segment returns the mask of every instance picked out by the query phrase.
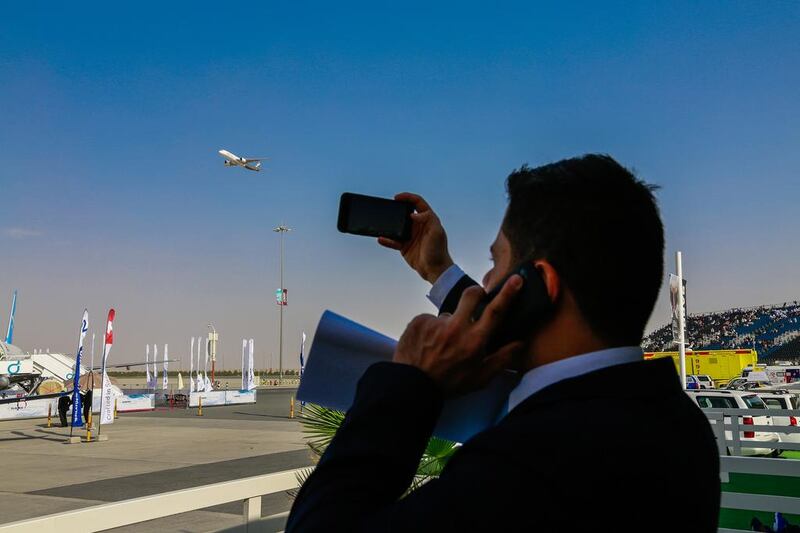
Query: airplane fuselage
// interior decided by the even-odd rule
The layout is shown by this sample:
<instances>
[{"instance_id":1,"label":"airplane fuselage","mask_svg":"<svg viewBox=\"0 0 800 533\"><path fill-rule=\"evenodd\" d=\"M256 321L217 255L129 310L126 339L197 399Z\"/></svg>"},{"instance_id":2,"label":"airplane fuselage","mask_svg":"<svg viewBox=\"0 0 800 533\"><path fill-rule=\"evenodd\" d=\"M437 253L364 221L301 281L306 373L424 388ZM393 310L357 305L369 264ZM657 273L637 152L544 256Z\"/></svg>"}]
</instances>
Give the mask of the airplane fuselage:
<instances>
[{"instance_id":1,"label":"airplane fuselage","mask_svg":"<svg viewBox=\"0 0 800 533\"><path fill-rule=\"evenodd\" d=\"M239 166L254 171L259 171L261 170L260 166L261 164L260 160L253 160L240 157L224 149L222 149L217 152L225 159L224 166Z\"/></svg>"}]
</instances>

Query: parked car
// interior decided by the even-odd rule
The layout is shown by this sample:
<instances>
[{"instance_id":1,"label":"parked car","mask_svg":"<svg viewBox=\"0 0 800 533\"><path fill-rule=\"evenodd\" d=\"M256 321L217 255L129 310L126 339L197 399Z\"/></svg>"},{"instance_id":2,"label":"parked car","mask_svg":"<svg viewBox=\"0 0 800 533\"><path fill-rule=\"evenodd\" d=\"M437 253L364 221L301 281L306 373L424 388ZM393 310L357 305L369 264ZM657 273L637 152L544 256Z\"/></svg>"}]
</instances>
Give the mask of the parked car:
<instances>
[{"instance_id":1,"label":"parked car","mask_svg":"<svg viewBox=\"0 0 800 533\"><path fill-rule=\"evenodd\" d=\"M699 382L694 375L687 375L686 378L686 389L689 390L697 390L701 388Z\"/></svg>"},{"instance_id":2,"label":"parked car","mask_svg":"<svg viewBox=\"0 0 800 533\"><path fill-rule=\"evenodd\" d=\"M686 392L701 409L763 409L765 414L761 416L739 416L739 425L743 428L748 425L773 426L772 418L768 415L766 403L754 393L745 391L725 390L692 390ZM746 447L747 443L759 443L776 444L780 442L778 434L774 432L750 431L742 428L741 448L741 455L745 456L760 455L776 455L780 451L777 446L765 448ZM725 438L728 443L733 439L732 431L726 429ZM730 416L724 416L726 427L730 427ZM732 453L732 447L727 445L728 453ZM710 420L711 424L716 424L715 420Z\"/></svg>"},{"instance_id":3,"label":"parked car","mask_svg":"<svg viewBox=\"0 0 800 533\"><path fill-rule=\"evenodd\" d=\"M755 393L763 400L768 409L785 410L796 410L800 409L800 398L795 394L785 389L774 389L772 390L759 390ZM792 426L797 427L800 416L800 410L798 414L786 416L782 415L771 415L774 426ZM779 433L781 442L796 443L800 443L800 433Z\"/></svg>"},{"instance_id":4,"label":"parked car","mask_svg":"<svg viewBox=\"0 0 800 533\"><path fill-rule=\"evenodd\" d=\"M714 389L715 387L714 382L709 375L692 375L698 383L700 389Z\"/></svg>"},{"instance_id":5,"label":"parked car","mask_svg":"<svg viewBox=\"0 0 800 533\"><path fill-rule=\"evenodd\" d=\"M747 378L741 377L731 379L728 383L724 385L723 389L728 390L736 390L737 387L747 382Z\"/></svg>"},{"instance_id":6,"label":"parked car","mask_svg":"<svg viewBox=\"0 0 800 533\"><path fill-rule=\"evenodd\" d=\"M734 378L725 385L724 389L729 390L739 390L746 391L773 386L769 381L754 381L743 377L741 378Z\"/></svg>"}]
</instances>

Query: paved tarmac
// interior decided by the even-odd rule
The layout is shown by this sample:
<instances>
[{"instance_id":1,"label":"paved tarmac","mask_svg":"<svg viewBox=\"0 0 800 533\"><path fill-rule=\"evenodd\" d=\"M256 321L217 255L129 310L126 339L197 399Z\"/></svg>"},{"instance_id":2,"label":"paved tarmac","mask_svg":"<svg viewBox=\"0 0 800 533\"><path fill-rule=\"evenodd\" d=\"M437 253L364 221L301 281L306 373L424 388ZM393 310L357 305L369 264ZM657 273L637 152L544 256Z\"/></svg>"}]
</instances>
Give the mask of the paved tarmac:
<instances>
[{"instance_id":1,"label":"paved tarmac","mask_svg":"<svg viewBox=\"0 0 800 533\"><path fill-rule=\"evenodd\" d=\"M257 404L204 408L202 417L197 416L196 409L160 409L154 412L122 413L112 426L103 426L103 432L109 436L109 441L69 445L65 443L70 428L48 427L41 419L0 422L0 446L4 459L4 481L0 488L0 523L9 522L109 502L122 500L261 474L309 466L312 459L304 443L299 422L288 418L289 398L297 391L288 389L259 390ZM119 529L132 532L167 531L201 532L218 530L241 523L241 503L233 503ZM288 510L291 504L289 497L283 493L262 497L262 517Z\"/></svg>"}]
</instances>

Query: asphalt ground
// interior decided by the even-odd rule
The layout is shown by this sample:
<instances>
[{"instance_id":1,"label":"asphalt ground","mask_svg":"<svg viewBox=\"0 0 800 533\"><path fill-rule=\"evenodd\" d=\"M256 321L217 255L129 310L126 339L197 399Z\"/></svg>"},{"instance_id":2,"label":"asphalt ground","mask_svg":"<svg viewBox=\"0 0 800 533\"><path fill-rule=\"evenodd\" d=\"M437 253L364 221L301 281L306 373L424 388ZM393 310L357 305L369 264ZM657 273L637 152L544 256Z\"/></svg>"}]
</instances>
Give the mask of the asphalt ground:
<instances>
[{"instance_id":1,"label":"asphalt ground","mask_svg":"<svg viewBox=\"0 0 800 533\"><path fill-rule=\"evenodd\" d=\"M65 444L70 428L48 427L42 420L20 420L0 422L0 447L5 458L4 482L0 487L0 523L9 522L103 503L128 499L311 465L311 457L304 443L299 422L289 418L289 401L296 391L291 389L267 389L258 391L256 404L203 408L203 416L197 416L197 409L160 408L152 412L122 413L113 425L102 427L110 439L106 442ZM242 504L236 502L119 529L132 532L167 531L199 532L220 530L241 523ZM262 497L262 517L288 510L292 502L287 494L281 493Z\"/></svg>"}]
</instances>

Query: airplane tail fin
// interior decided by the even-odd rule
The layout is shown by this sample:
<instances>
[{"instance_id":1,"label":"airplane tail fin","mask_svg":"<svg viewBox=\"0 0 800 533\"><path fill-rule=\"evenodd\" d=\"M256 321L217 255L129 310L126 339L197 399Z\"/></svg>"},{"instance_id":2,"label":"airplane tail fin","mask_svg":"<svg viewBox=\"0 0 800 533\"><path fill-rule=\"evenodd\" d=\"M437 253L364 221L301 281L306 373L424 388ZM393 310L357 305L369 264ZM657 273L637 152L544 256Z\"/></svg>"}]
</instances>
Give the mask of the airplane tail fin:
<instances>
[{"instance_id":1,"label":"airplane tail fin","mask_svg":"<svg viewBox=\"0 0 800 533\"><path fill-rule=\"evenodd\" d=\"M9 319L7 331L6 338L5 340L6 344L12 344L13 337L14 321L16 307L17 295L16 289L13 294L11 312Z\"/></svg>"}]
</instances>

